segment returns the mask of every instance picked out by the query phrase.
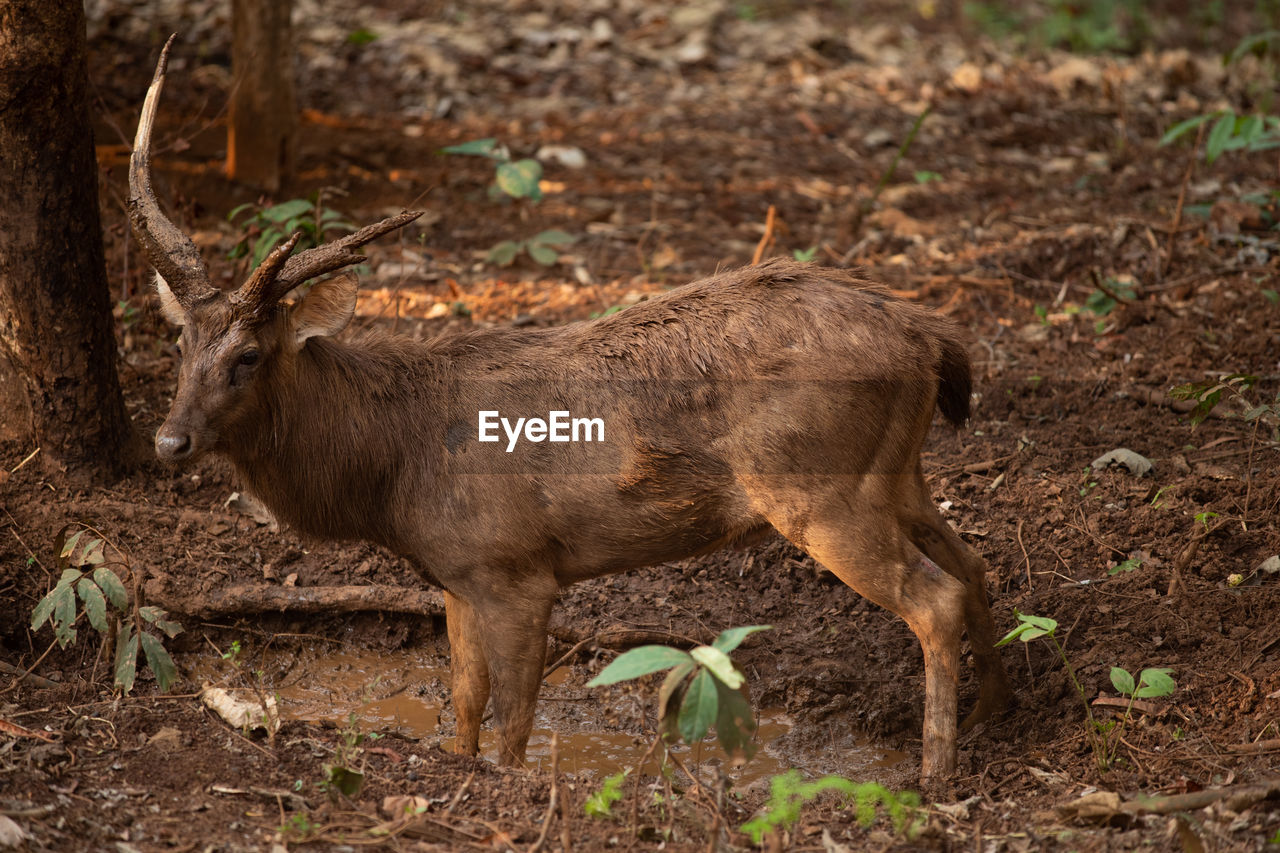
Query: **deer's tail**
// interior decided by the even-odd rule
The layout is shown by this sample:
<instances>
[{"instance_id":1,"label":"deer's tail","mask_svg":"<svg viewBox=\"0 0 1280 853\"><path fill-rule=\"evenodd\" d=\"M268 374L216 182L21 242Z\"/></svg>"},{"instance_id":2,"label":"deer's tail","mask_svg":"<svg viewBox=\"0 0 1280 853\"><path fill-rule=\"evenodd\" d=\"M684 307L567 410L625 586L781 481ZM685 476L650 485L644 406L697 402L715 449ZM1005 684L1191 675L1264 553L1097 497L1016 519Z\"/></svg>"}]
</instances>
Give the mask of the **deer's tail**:
<instances>
[{"instance_id":1,"label":"deer's tail","mask_svg":"<svg viewBox=\"0 0 1280 853\"><path fill-rule=\"evenodd\" d=\"M963 426L970 417L971 407L972 375L968 351L958 337L948 335L941 338L942 347L937 368L939 382L937 394L937 406L946 420L957 428Z\"/></svg>"}]
</instances>

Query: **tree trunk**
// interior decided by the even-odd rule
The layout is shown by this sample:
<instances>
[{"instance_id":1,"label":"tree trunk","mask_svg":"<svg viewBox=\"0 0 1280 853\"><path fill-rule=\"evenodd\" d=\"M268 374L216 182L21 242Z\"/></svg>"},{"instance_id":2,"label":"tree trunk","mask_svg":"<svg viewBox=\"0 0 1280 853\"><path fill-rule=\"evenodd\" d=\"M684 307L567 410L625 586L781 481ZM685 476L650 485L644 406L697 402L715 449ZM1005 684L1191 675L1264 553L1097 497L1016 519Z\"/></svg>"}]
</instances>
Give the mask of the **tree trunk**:
<instances>
[{"instance_id":1,"label":"tree trunk","mask_svg":"<svg viewBox=\"0 0 1280 853\"><path fill-rule=\"evenodd\" d=\"M294 163L297 110L295 90L291 18L292 0L232 0L232 52L233 84L229 112L227 154L227 172L229 178L275 193L291 175Z\"/></svg>"},{"instance_id":2,"label":"tree trunk","mask_svg":"<svg viewBox=\"0 0 1280 853\"><path fill-rule=\"evenodd\" d=\"M140 444L126 413L116 371L116 348L110 310L97 196L97 169L88 101L85 20L82 0L0 0L0 200L0 344L0 371L12 366L24 384L29 407L29 430L40 448L43 464L78 475L116 475L137 462Z\"/></svg>"}]
</instances>

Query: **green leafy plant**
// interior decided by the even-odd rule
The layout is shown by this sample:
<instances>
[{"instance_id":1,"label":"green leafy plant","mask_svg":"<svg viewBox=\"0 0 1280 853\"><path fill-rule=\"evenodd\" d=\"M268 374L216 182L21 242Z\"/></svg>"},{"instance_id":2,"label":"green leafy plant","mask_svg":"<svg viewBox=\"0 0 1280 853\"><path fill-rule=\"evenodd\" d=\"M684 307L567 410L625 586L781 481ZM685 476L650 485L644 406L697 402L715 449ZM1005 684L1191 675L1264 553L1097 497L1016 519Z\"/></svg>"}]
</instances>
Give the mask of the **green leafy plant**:
<instances>
[{"instance_id":1,"label":"green leafy plant","mask_svg":"<svg viewBox=\"0 0 1280 853\"><path fill-rule=\"evenodd\" d=\"M488 189L492 199L526 199L535 204L543 198L540 183L543 171L541 164L533 158L514 159L507 148L492 138L484 138L442 148L443 153L484 157L495 163L494 178ZM527 239L501 241L489 249L487 261L500 266L509 266L523 252L542 266L551 266L557 262L560 252L576 241L577 237L559 229L547 229Z\"/></svg>"},{"instance_id":2,"label":"green leafy plant","mask_svg":"<svg viewBox=\"0 0 1280 853\"><path fill-rule=\"evenodd\" d=\"M297 812L279 826L278 831L285 840L301 843L310 838L317 830L317 826L306 812Z\"/></svg>"},{"instance_id":3,"label":"green leafy plant","mask_svg":"<svg viewBox=\"0 0 1280 853\"><path fill-rule=\"evenodd\" d=\"M1098 768L1104 772L1113 767L1125 728L1130 723L1133 704L1135 699L1168 695L1176 688L1169 668L1151 668L1142 670L1137 683L1127 671L1120 667L1112 667L1110 675L1113 686L1130 700L1119 722L1115 723L1098 721L1093 715L1088 696L1056 636L1058 622L1050 618L1021 613L1015 610L1018 625L1002 638L995 646L1003 646L1017 639L1025 643L1042 638L1049 641L1059 657L1084 707L1087 721L1087 734Z\"/></svg>"},{"instance_id":4,"label":"green leafy plant","mask_svg":"<svg viewBox=\"0 0 1280 853\"><path fill-rule=\"evenodd\" d=\"M936 171L924 170L916 170L913 175L915 182L922 185L932 182L939 182L943 180L942 175Z\"/></svg>"},{"instance_id":5,"label":"green leafy plant","mask_svg":"<svg viewBox=\"0 0 1280 853\"><path fill-rule=\"evenodd\" d=\"M443 153L485 157L495 162L494 180L489 193L494 197L506 196L513 199L527 198L534 202L541 201L542 194L539 184L542 174L542 165L534 158L513 159L508 149L493 138L484 138L442 148Z\"/></svg>"},{"instance_id":6,"label":"green leafy plant","mask_svg":"<svg viewBox=\"0 0 1280 853\"><path fill-rule=\"evenodd\" d=\"M718 740L725 753L734 758L749 759L756 749L752 739L757 727L750 705L743 691L745 677L727 656L750 634L764 630L771 630L771 626L756 625L731 628L722 632L710 646L698 646L688 652L668 646L658 645L642 646L623 653L586 685L591 687L608 685L665 670L670 670L660 689L658 713L660 731L667 741L681 739L691 746L702 740L714 724Z\"/></svg>"},{"instance_id":7,"label":"green leafy plant","mask_svg":"<svg viewBox=\"0 0 1280 853\"><path fill-rule=\"evenodd\" d=\"M1104 317L1111 313L1121 301L1132 301L1136 296L1136 290L1131 284L1119 281L1113 278L1107 278L1103 287L1096 288L1085 300L1084 307L1097 316Z\"/></svg>"},{"instance_id":8,"label":"green leafy plant","mask_svg":"<svg viewBox=\"0 0 1280 853\"><path fill-rule=\"evenodd\" d=\"M1180 385L1169 390L1168 394L1172 399L1195 400L1197 404L1189 415L1193 427L1201 424L1222 401L1224 395L1239 402L1243 411L1226 413L1230 416L1236 416L1247 422L1258 424L1268 421L1273 427L1273 440L1280 440L1280 435L1276 435L1276 428L1280 426L1280 392L1270 403L1258 403L1248 395L1260 379L1254 374L1232 373L1213 381Z\"/></svg>"},{"instance_id":9,"label":"green leafy plant","mask_svg":"<svg viewBox=\"0 0 1280 853\"><path fill-rule=\"evenodd\" d=\"M1143 561L1139 558L1130 558L1118 563L1107 572L1109 577L1124 573L1129 573L1135 571L1141 566Z\"/></svg>"},{"instance_id":10,"label":"green leafy plant","mask_svg":"<svg viewBox=\"0 0 1280 853\"><path fill-rule=\"evenodd\" d=\"M132 601L117 572L135 580L135 590L139 585L126 553L95 528L78 521L64 527L58 534L56 548L62 573L58 583L34 608L30 625L35 632L48 622L53 630L57 644L64 648L77 639L76 625L82 616L106 641L114 634L115 644L113 676L115 685L124 693L130 692L135 681L138 655L142 652L162 691L167 691L176 678L176 666L155 631L172 638L183 630L181 625L168 619L168 614L159 607L143 606L136 596Z\"/></svg>"},{"instance_id":11,"label":"green leafy plant","mask_svg":"<svg viewBox=\"0 0 1280 853\"><path fill-rule=\"evenodd\" d=\"M509 266L522 251L526 251L533 260L544 266L554 265L558 260L560 251L576 241L576 237L558 229L547 229L527 239L518 241L504 240L493 246L488 253L487 260L499 266Z\"/></svg>"},{"instance_id":12,"label":"green leafy plant","mask_svg":"<svg viewBox=\"0 0 1280 853\"><path fill-rule=\"evenodd\" d=\"M1211 511L1204 511L1197 513L1194 517L1195 521L1201 525L1207 533L1210 527L1209 522L1214 518L1219 517L1218 513Z\"/></svg>"},{"instance_id":13,"label":"green leafy plant","mask_svg":"<svg viewBox=\"0 0 1280 853\"><path fill-rule=\"evenodd\" d=\"M363 785L365 775L363 771L364 760L363 742L378 738L377 733L366 733L360 728L359 719L355 711L351 711L344 726L340 732L339 742L331 761L324 765L324 776L319 785L320 789L327 792L331 798L336 798L340 795L353 799L360 791Z\"/></svg>"},{"instance_id":14,"label":"green leafy plant","mask_svg":"<svg viewBox=\"0 0 1280 853\"><path fill-rule=\"evenodd\" d=\"M1038 39L1047 45L1064 47L1075 52L1129 51L1135 48L1147 34L1150 26L1142 0L1048 0L1048 13L1037 29Z\"/></svg>"},{"instance_id":15,"label":"green leafy plant","mask_svg":"<svg viewBox=\"0 0 1280 853\"><path fill-rule=\"evenodd\" d=\"M228 215L227 220L233 223L243 215L243 220L238 224L244 234L228 254L231 259L249 256L251 267L256 268L276 246L297 232L303 233L296 249L300 250L320 245L328 232L351 232L357 228L344 215L322 204L322 194L318 192L312 199L297 198L277 204L263 207L251 202L237 206Z\"/></svg>"},{"instance_id":16,"label":"green leafy plant","mask_svg":"<svg viewBox=\"0 0 1280 853\"><path fill-rule=\"evenodd\" d=\"M793 250L793 258L797 261L803 263L808 263L813 261L818 251L819 246L813 246L807 249L799 249Z\"/></svg>"},{"instance_id":17,"label":"green leafy plant","mask_svg":"<svg viewBox=\"0 0 1280 853\"><path fill-rule=\"evenodd\" d=\"M1209 127L1204 146L1204 161L1211 164L1228 152L1258 153L1280 147L1280 116L1270 114L1275 95L1275 84L1280 81L1280 64L1275 60L1280 46L1280 30L1268 29L1252 33L1240 41L1223 59L1223 65L1230 67L1250 55L1256 56L1264 65L1269 82L1258 85L1249 98L1258 106L1254 112L1242 114L1230 107L1188 118L1178 122L1166 131L1158 144L1165 147L1185 138L1199 139L1204 127ZM1280 198L1280 191L1247 194L1241 199L1266 211Z\"/></svg>"},{"instance_id":18,"label":"green leafy plant","mask_svg":"<svg viewBox=\"0 0 1280 853\"><path fill-rule=\"evenodd\" d=\"M1192 117L1177 123L1160 138L1159 145L1164 146L1174 143L1202 125L1212 122L1212 126L1205 141L1204 159L1207 164L1212 164L1225 153L1236 150L1250 153L1269 150L1280 147L1280 117L1260 114L1239 115L1232 109L1223 109L1215 112Z\"/></svg>"},{"instance_id":19,"label":"green leafy plant","mask_svg":"<svg viewBox=\"0 0 1280 853\"><path fill-rule=\"evenodd\" d=\"M970 0L963 5L963 14L990 37L1001 40L1022 40L1027 33L1031 42L1043 46L1064 48L1076 52L1133 51L1149 37L1150 21L1142 0L1050 0L1037 4L1013 4L1005 0ZM1026 15L1022 10L1029 5L1037 14Z\"/></svg>"},{"instance_id":20,"label":"green leafy plant","mask_svg":"<svg viewBox=\"0 0 1280 853\"><path fill-rule=\"evenodd\" d=\"M628 769L612 775L604 779L599 790L589 795L584 802L584 812L587 816L599 818L607 818L612 816L612 808L623 796L623 784L631 771Z\"/></svg>"},{"instance_id":21,"label":"green leafy plant","mask_svg":"<svg viewBox=\"0 0 1280 853\"><path fill-rule=\"evenodd\" d=\"M797 770L792 769L771 778L771 794L763 812L742 825L741 831L748 834L755 844L760 844L766 834L780 827L786 828L795 824L803 807L824 792L835 791L854 801L856 818L862 826L868 827L875 821L878 807L883 807L897 833L913 838L924 824L924 817L919 810L920 802L918 794L908 791L896 793L874 782L857 783L838 776L827 776L811 781L805 781Z\"/></svg>"}]
</instances>

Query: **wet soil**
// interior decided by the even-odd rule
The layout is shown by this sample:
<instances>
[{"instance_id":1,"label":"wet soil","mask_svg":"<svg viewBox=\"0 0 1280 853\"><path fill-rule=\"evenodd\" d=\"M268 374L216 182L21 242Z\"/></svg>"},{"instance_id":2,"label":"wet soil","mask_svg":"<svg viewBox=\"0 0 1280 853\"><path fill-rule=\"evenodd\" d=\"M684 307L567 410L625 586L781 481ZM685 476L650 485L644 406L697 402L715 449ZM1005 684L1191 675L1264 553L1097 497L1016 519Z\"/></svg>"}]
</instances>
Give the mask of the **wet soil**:
<instances>
[{"instance_id":1,"label":"wet soil","mask_svg":"<svg viewBox=\"0 0 1280 853\"><path fill-rule=\"evenodd\" d=\"M1138 706L1106 771L1093 758L1082 701L1050 644L1014 644L1002 653L1018 695L1009 713L961 737L957 777L927 796L923 825L907 836L882 817L865 828L844 800L823 795L769 849L1256 850L1280 834L1280 800L1234 801L1157 815L1069 814L1060 808L1086 794L1172 796L1275 780L1280 751L1280 577L1265 561L1279 553L1276 399L1280 384L1275 208L1240 200L1277 189L1275 154L1227 154L1209 166L1186 146L1156 145L1173 121L1224 107L1252 108L1265 67L1223 67L1218 56L1255 23L1236 10L1215 28L1189 30L1176 4L1164 4L1148 51L1120 58L1012 51L969 26L884 4L759 4L750 15L730 3L431 4L382 3L305 6L298 37L304 114L298 176L276 202L327 188L324 202L362 223L414 204L430 212L401 236L370 248L357 320L421 337L480 324L548 325L585 319L754 256L810 251L820 263L854 266L970 328L978 398L966 430L933 429L924 465L949 522L990 562L989 589L1001 632L1022 612L1055 618L1066 654L1100 722L1119 721L1110 668L1170 667L1178 689ZM681 756L690 773L632 772L612 818L587 818L582 805L606 775L635 765L652 740L655 684L583 687L616 652L588 645L543 687L539 729L559 736L557 778L541 735L527 771L451 755L444 625L436 615L263 613L180 619L185 631L169 642L179 679L166 695L145 668L129 696L112 693L109 662L88 625L65 651L26 627L33 607L58 578L57 533L71 522L91 523L123 553L147 596L202 595L235 584L421 586L406 565L372 547L306 541L226 505L239 484L216 459L179 471L153 467L108 486L78 485L42 468L13 411L0 432L0 660L48 679L47 686L0 679L0 719L32 731L0 739L0 809L39 850L243 850L272 848L529 849L540 838L553 789L567 819L552 822L543 849L749 847L738 827L765 805L769 772L728 770L732 794L715 795L721 758L712 744ZM920 648L902 621L864 601L785 541L578 584L561 595L548 660L619 624L702 640L731 625L772 624L735 653L772 728L767 762L911 789L919 766L923 678ZM222 177L228 27L219 3L92 6L104 227L117 295L122 379L137 428L151 434L167 412L178 358L123 220L126 144L157 48L156 34L182 29L158 126L161 195L227 283L244 273L226 254L243 233L225 214L257 194ZM524 157L552 145L581 152L581 169L548 157L540 205L491 200L491 162L439 153L442 146L491 135ZM311 691L314 703L270 738L227 725L195 698L204 681L264 692ZM1167 389L1231 374L1258 377L1197 427ZM511 268L484 262L492 245L555 227L578 237L548 269L522 255ZM1154 463L1146 477L1090 463L1123 446ZM350 798L324 789L332 765L362 771L364 787ZM924 108L932 110L879 196L875 187ZM434 708L412 724L384 703ZM360 27L379 35L366 45L346 41ZM975 699L965 666L961 706Z\"/></svg>"}]
</instances>

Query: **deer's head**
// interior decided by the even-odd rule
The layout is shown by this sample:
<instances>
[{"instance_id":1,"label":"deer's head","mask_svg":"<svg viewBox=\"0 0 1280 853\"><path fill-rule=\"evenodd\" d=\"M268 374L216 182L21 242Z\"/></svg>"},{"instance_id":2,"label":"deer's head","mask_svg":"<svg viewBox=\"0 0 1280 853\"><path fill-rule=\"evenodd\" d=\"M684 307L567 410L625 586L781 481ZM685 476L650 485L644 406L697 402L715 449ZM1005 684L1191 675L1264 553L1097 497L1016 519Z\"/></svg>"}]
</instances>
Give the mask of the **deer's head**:
<instances>
[{"instance_id":1,"label":"deer's head","mask_svg":"<svg viewBox=\"0 0 1280 853\"><path fill-rule=\"evenodd\" d=\"M335 335L347 325L355 310L356 283L353 275L318 281L303 298L289 305L281 301L287 293L310 279L366 260L357 251L361 246L414 220L421 212L407 211L320 247L309 249L290 257L301 235L297 234L271 252L238 289L230 292L213 287L206 264L191 240L161 212L150 181L150 145L152 129L173 36L164 47L143 106L130 163L128 209L135 236L157 272L156 284L164 317L182 329L179 345L182 358L177 390L169 415L155 437L157 457L171 463L192 459L228 440L230 430L252 428L252 420L261 415L274 379L287 374L310 337Z\"/></svg>"}]
</instances>

